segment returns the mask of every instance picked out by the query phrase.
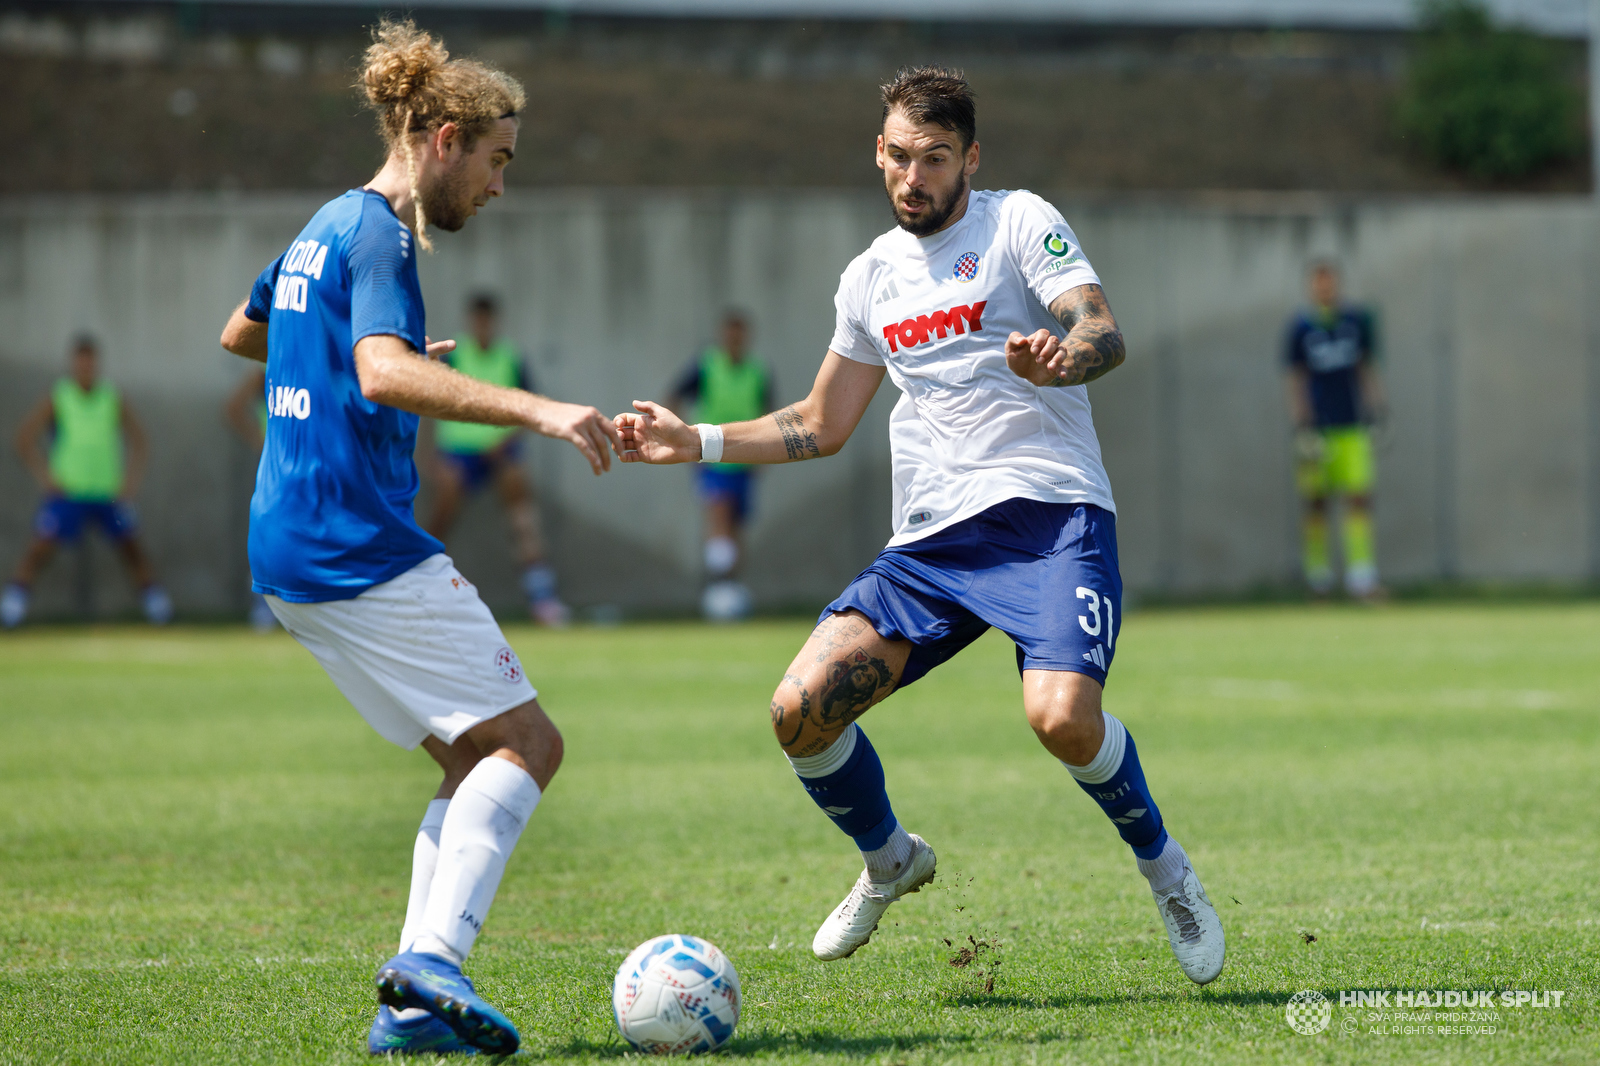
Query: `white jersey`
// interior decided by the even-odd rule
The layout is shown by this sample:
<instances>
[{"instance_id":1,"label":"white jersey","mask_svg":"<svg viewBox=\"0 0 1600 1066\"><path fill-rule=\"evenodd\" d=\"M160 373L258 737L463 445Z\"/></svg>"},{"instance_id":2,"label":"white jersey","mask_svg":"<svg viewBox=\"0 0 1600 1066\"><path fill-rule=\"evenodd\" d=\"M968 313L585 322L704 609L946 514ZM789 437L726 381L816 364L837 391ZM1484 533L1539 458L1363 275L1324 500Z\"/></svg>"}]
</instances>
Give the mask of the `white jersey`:
<instances>
[{"instance_id":1,"label":"white jersey","mask_svg":"<svg viewBox=\"0 0 1600 1066\"><path fill-rule=\"evenodd\" d=\"M890 432L893 467L893 546L919 539L1011 498L1096 505L1115 512L1085 386L1038 387L1014 375L1005 361L1005 342L1012 330L1028 335L1043 327L1060 336L1062 326L1045 308L1066 290L1100 281L1057 209L1028 191L973 191L965 214L954 226L922 239L897 227L879 237L843 272L836 298L837 320L830 350L854 361L884 366L903 395L891 414Z\"/></svg>"}]
</instances>

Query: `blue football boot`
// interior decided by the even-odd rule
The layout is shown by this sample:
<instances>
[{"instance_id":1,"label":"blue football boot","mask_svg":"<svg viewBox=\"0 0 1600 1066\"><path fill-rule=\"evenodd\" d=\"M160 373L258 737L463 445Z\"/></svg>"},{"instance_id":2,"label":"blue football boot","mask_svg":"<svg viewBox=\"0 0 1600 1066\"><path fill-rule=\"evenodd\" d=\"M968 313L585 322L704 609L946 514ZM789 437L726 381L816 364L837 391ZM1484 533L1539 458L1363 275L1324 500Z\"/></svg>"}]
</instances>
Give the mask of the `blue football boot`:
<instances>
[{"instance_id":1,"label":"blue football boot","mask_svg":"<svg viewBox=\"0 0 1600 1066\"><path fill-rule=\"evenodd\" d=\"M370 1054L437 1054L456 1053L475 1054L477 1049L461 1040L451 1028L432 1014L405 1020L397 1018L393 1009L386 1005L380 1005L369 1035L368 1045Z\"/></svg>"},{"instance_id":2,"label":"blue football boot","mask_svg":"<svg viewBox=\"0 0 1600 1066\"><path fill-rule=\"evenodd\" d=\"M519 1048L520 1038L515 1027L501 1012L479 996L470 982L453 963L434 955L408 951L396 956L380 968L375 981L380 1002L396 1008L423 1008L442 1021L467 1044L496 1055L510 1055Z\"/></svg>"}]
</instances>

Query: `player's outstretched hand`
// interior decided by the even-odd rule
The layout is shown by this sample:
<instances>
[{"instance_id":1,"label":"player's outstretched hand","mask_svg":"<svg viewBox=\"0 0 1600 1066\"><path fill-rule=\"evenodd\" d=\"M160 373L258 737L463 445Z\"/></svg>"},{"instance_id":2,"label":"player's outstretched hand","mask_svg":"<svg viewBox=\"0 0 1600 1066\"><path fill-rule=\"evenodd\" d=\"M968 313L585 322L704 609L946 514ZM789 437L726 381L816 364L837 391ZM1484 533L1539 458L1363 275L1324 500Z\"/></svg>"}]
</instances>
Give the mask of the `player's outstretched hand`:
<instances>
[{"instance_id":1,"label":"player's outstretched hand","mask_svg":"<svg viewBox=\"0 0 1600 1066\"><path fill-rule=\"evenodd\" d=\"M649 401L633 401L634 411L615 416L615 425L620 434L622 443L621 458L623 462L644 462L650 464L697 462L701 454L701 443L698 431L685 423L668 409Z\"/></svg>"},{"instance_id":2,"label":"player's outstretched hand","mask_svg":"<svg viewBox=\"0 0 1600 1066\"><path fill-rule=\"evenodd\" d=\"M1009 368L1020 377L1038 386L1046 386L1054 383L1065 364L1067 353L1059 337L1042 328L1027 337L1019 332L1012 332L1006 342L1006 357Z\"/></svg>"},{"instance_id":3,"label":"player's outstretched hand","mask_svg":"<svg viewBox=\"0 0 1600 1066\"><path fill-rule=\"evenodd\" d=\"M597 476L610 469L611 451L623 455L622 441L617 427L596 408L588 406L545 399L535 424L530 427L545 436L569 441L582 452Z\"/></svg>"}]
</instances>

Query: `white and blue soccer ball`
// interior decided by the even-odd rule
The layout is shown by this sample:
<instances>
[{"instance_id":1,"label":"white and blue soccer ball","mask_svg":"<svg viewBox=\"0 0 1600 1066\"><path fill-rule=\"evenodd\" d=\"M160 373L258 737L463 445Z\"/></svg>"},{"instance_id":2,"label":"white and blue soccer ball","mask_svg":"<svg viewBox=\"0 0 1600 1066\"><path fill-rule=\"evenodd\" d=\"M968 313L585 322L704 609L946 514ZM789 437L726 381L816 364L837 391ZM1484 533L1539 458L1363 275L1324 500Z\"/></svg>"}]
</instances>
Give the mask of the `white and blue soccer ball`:
<instances>
[{"instance_id":1,"label":"white and blue soccer ball","mask_svg":"<svg viewBox=\"0 0 1600 1066\"><path fill-rule=\"evenodd\" d=\"M728 958L710 942L693 936L671 934L653 938L634 949L618 968L613 989L614 1014L620 1034L635 1048L649 1054L686 1054L717 1050L732 1036L739 1017L741 997L737 973Z\"/></svg>"}]
</instances>

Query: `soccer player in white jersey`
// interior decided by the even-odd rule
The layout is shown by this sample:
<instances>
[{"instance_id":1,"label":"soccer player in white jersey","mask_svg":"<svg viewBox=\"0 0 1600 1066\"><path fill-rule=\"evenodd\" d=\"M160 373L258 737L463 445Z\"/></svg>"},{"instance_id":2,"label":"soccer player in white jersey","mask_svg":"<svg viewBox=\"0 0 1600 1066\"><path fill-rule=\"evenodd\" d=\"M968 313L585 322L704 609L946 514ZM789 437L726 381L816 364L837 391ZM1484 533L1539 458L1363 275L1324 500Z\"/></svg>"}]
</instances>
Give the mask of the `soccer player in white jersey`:
<instances>
[{"instance_id":1,"label":"soccer player in white jersey","mask_svg":"<svg viewBox=\"0 0 1600 1066\"><path fill-rule=\"evenodd\" d=\"M383 167L368 185L341 195L318 211L285 253L268 266L223 330L224 347L265 364L268 419L251 511L249 553L254 585L287 631L312 653L362 716L385 738L408 749L422 744L445 774L414 843L411 889L398 954L377 972L379 1009L368 1039L371 1052L515 1051L520 1037L509 1019L479 996L461 972L520 834L562 759L562 741L488 609L412 513L418 480L413 458L419 416L521 427L575 444L599 475L619 442L615 425L598 411L473 379L427 358L449 350L454 342L427 343L414 245L429 246L426 223L454 232L503 188L503 170L514 154L524 90L510 77L475 62L451 59L441 44L409 23L381 23L367 52L363 83L389 151Z\"/></svg>"},{"instance_id":2,"label":"soccer player in white jersey","mask_svg":"<svg viewBox=\"0 0 1600 1066\"><path fill-rule=\"evenodd\" d=\"M1015 641L1026 715L1042 744L1109 816L1148 880L1179 965L1198 984L1214 980L1224 963L1224 931L1183 849L1169 833L1147 786L1130 732L1100 705L1121 622L1114 506L1083 386L1123 362L1124 344L1097 277L1058 211L1026 191L971 191L969 180L980 164L972 94L958 72L924 67L902 72L883 89L883 124L876 153L898 226L879 238L841 275L835 334L809 397L769 417L733 424L689 426L654 403L617 416L626 461L776 463L833 455L852 433L886 373L903 393L891 417L894 535L877 559L829 606L777 689L771 704L772 728L806 790L863 853L866 870L816 934L812 950L823 960L845 958L867 942L889 904L933 880L933 848L899 824L888 799L882 765L856 719L870 707L919 678L995 625Z\"/></svg>"}]
</instances>

